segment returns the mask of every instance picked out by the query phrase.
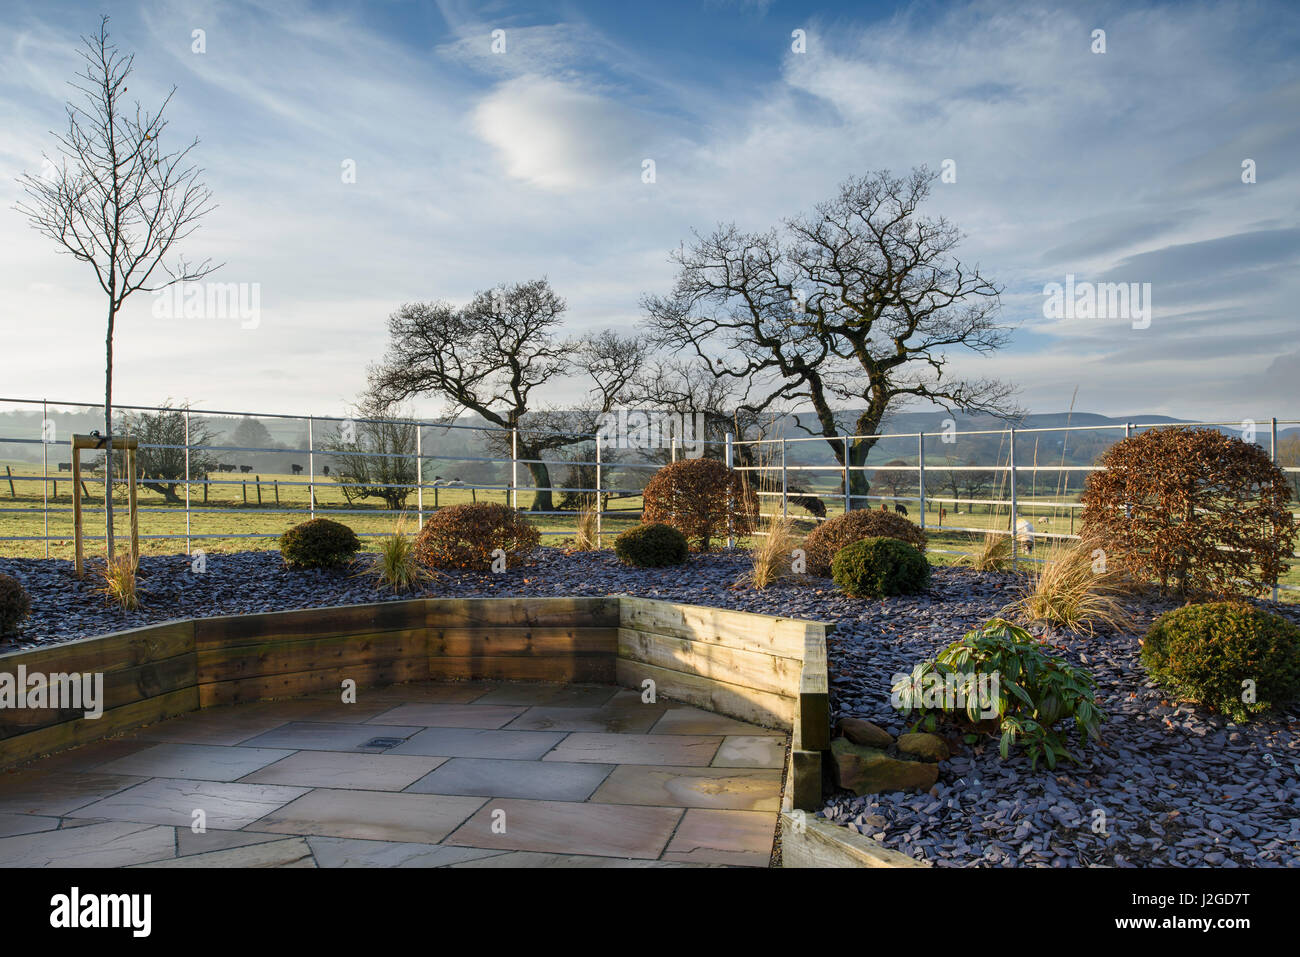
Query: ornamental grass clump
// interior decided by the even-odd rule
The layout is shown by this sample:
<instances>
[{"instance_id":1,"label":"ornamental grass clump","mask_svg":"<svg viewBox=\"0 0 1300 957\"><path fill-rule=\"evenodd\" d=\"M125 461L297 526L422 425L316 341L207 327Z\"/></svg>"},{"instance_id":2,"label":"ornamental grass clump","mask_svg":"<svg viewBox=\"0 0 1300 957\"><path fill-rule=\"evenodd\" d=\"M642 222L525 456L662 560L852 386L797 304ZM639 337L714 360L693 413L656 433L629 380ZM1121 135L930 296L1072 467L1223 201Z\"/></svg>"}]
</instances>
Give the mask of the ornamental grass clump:
<instances>
[{"instance_id":1,"label":"ornamental grass clump","mask_svg":"<svg viewBox=\"0 0 1300 957\"><path fill-rule=\"evenodd\" d=\"M1164 613L1154 622L1142 642L1141 660L1157 684L1176 696L1228 715L1238 723L1300 697L1300 626L1244 602L1232 601L1190 605Z\"/></svg>"},{"instance_id":2,"label":"ornamental grass clump","mask_svg":"<svg viewBox=\"0 0 1300 957\"><path fill-rule=\"evenodd\" d=\"M396 592L407 591L432 579L435 573L418 561L414 542L406 530L406 519L404 515L398 522L391 533L378 539L375 552L368 556L368 563L363 574L374 579L381 590L386 589Z\"/></svg>"},{"instance_id":3,"label":"ornamental grass clump","mask_svg":"<svg viewBox=\"0 0 1300 957\"><path fill-rule=\"evenodd\" d=\"M125 610L136 610L143 606L143 602L139 587L138 560L128 552L123 552L107 559L99 571L102 584L95 590L105 596L108 602L116 605Z\"/></svg>"},{"instance_id":4,"label":"ornamental grass clump","mask_svg":"<svg viewBox=\"0 0 1300 957\"><path fill-rule=\"evenodd\" d=\"M1002 614L1024 623L1039 623L1063 627L1071 631L1095 635L1098 630L1125 631L1134 623L1122 603L1130 587L1125 577L1109 565L1105 551L1097 540L1086 538L1067 544L1052 545L1046 552L1041 562L1032 566L1019 597L1002 610Z\"/></svg>"},{"instance_id":5,"label":"ornamental grass clump","mask_svg":"<svg viewBox=\"0 0 1300 957\"><path fill-rule=\"evenodd\" d=\"M1060 757L1078 763L1057 726L1062 720L1073 720L1081 740L1101 742L1100 729L1108 717L1096 704L1096 681L1086 672L1048 654L1032 635L1005 619L993 618L945 648L933 659L917 664L910 674L896 676L890 700L894 707L916 718L915 726L934 730L943 718L977 730L985 721L995 721L1001 735L999 753L1005 761L1013 744L1020 741L1035 770L1040 759L1054 770Z\"/></svg>"},{"instance_id":6,"label":"ornamental grass clump","mask_svg":"<svg viewBox=\"0 0 1300 957\"><path fill-rule=\"evenodd\" d=\"M746 577L747 582L757 589L762 590L778 580L791 575L795 550L799 547L800 541L794 530L794 521L775 513L766 518L750 551L751 570Z\"/></svg>"},{"instance_id":7,"label":"ornamental grass clump","mask_svg":"<svg viewBox=\"0 0 1300 957\"><path fill-rule=\"evenodd\" d=\"M973 540L975 551L963 558L961 563L981 572L997 572L1009 570L1013 563L1013 540L1011 535L994 532L986 532L982 537Z\"/></svg>"}]
</instances>

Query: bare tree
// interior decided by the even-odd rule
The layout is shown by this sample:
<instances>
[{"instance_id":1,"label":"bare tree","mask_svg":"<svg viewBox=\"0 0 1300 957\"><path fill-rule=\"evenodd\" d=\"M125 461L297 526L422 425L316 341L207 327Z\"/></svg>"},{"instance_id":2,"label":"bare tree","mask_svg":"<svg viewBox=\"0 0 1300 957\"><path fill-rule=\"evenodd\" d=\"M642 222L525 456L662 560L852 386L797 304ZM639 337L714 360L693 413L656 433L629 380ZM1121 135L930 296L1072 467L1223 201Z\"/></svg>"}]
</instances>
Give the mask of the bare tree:
<instances>
[{"instance_id":1,"label":"bare tree","mask_svg":"<svg viewBox=\"0 0 1300 957\"><path fill-rule=\"evenodd\" d=\"M168 503L179 504L182 500L177 490L187 479L187 429L184 409L173 408L170 398L158 412L144 412L122 417L119 430L138 439L137 465L142 485L159 493ZM206 475L217 463L203 447L211 445L213 437L206 425L200 421L192 421L188 430L188 476ZM123 453L117 452L114 456L120 463L123 459Z\"/></svg>"},{"instance_id":2,"label":"bare tree","mask_svg":"<svg viewBox=\"0 0 1300 957\"><path fill-rule=\"evenodd\" d=\"M882 418L912 400L973 412L1013 415L1010 386L991 380L952 380L945 377L949 349L960 348L984 355L1004 345L1008 331L996 322L1000 289L952 256L961 234L947 220L918 214L935 177L922 166L904 178L882 171L845 181L836 198L816 206L812 214L786 220L783 230L749 235L728 224L672 254L680 270L671 294L643 298L652 335L664 348L697 356L717 378L748 384L747 408L811 406L817 423L800 429L825 436L838 463L845 464L844 433L862 436L849 444L849 466L862 467L876 442ZM846 400L862 404L852 422L841 423L834 409ZM853 495L867 494L866 473L857 467L850 475Z\"/></svg>"},{"instance_id":3,"label":"bare tree","mask_svg":"<svg viewBox=\"0 0 1300 957\"><path fill-rule=\"evenodd\" d=\"M479 292L461 309L443 301L405 304L389 318L390 344L383 362L370 370L371 390L385 405L423 394L439 395L448 403L448 417L469 409L505 432L489 433L489 440L516 453L526 463L537 489L533 510L552 511L550 472L542 457L546 451L580 442L583 438L562 413L530 409L535 390L570 370L575 345L557 336L565 304L545 278ZM519 430L517 448L510 449L512 430Z\"/></svg>"},{"instance_id":4,"label":"bare tree","mask_svg":"<svg viewBox=\"0 0 1300 957\"><path fill-rule=\"evenodd\" d=\"M957 473L961 488L966 498L971 499L978 499L984 492L992 490L994 475L992 471L981 468L973 468L980 464L973 458L969 458L966 463L967 469ZM968 506L968 511L972 513L976 510L972 501ZM986 505L986 510L992 512L992 505Z\"/></svg>"},{"instance_id":5,"label":"bare tree","mask_svg":"<svg viewBox=\"0 0 1300 957\"><path fill-rule=\"evenodd\" d=\"M407 411L389 405L367 393L358 400L351 419L338 424L325 443L326 450L333 453L334 466L331 476L339 485L349 506L368 498L379 498L391 511L402 511L417 481L417 426Z\"/></svg>"},{"instance_id":6,"label":"bare tree","mask_svg":"<svg viewBox=\"0 0 1300 957\"><path fill-rule=\"evenodd\" d=\"M50 176L23 175L20 180L28 199L16 206L39 232L53 240L76 259L90 264L107 299L106 361L104 423L106 446L111 449L113 419L112 400L113 341L116 318L126 298L138 290L155 291L180 282L197 281L216 269L207 260L192 266L179 256L174 269L163 262L212 208L210 191L200 181L201 170L188 164L188 155L199 141L167 154L159 144L168 122L162 116L175 91L174 87L154 113L123 101L135 56L122 54L109 39L107 17L103 17L97 34L82 38L85 69L70 85L84 96L84 104L68 103L66 132L55 134L60 161ZM106 495L106 547L110 558L114 553L113 496ZM107 456L109 488L112 480L112 456Z\"/></svg>"},{"instance_id":7,"label":"bare tree","mask_svg":"<svg viewBox=\"0 0 1300 957\"><path fill-rule=\"evenodd\" d=\"M876 471L873 475L874 480L886 487L893 498L899 498L913 486L913 475L907 462L901 459L895 459L885 463L886 469Z\"/></svg>"}]
</instances>

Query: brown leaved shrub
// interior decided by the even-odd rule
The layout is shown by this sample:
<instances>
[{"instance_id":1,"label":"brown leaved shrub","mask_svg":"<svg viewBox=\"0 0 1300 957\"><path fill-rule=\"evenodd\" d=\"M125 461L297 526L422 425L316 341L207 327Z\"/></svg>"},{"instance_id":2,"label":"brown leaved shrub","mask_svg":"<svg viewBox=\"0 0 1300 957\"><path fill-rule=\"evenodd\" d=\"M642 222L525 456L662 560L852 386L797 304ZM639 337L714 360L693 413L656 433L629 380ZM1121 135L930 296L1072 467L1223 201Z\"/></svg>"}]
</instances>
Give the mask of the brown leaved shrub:
<instances>
[{"instance_id":1,"label":"brown leaved shrub","mask_svg":"<svg viewBox=\"0 0 1300 957\"><path fill-rule=\"evenodd\" d=\"M643 522L647 524L664 524L679 530L696 550L707 552L716 541L727 537L729 528L734 535L746 535L752 530L757 511L753 494L746 488L738 473L728 469L724 463L714 459L682 459L658 470L647 483L643 495L644 507Z\"/></svg>"},{"instance_id":2,"label":"brown leaved shrub","mask_svg":"<svg viewBox=\"0 0 1300 957\"><path fill-rule=\"evenodd\" d=\"M439 509L426 521L415 542L416 559L431 568L491 571L493 550L501 549L505 554L507 567L513 567L523 561L540 542L540 533L520 512L498 503L469 503Z\"/></svg>"},{"instance_id":3,"label":"brown leaved shrub","mask_svg":"<svg viewBox=\"0 0 1300 957\"><path fill-rule=\"evenodd\" d=\"M1089 474L1082 497L1082 533L1101 542L1108 561L1138 581L1158 583L1162 591L1185 595L1244 596L1258 594L1287 570L1296 532L1288 504L1291 496L1286 477L1259 446L1211 429L1177 427L1148 430L1115 443L1097 461L1105 469Z\"/></svg>"},{"instance_id":4,"label":"brown leaved shrub","mask_svg":"<svg viewBox=\"0 0 1300 957\"><path fill-rule=\"evenodd\" d=\"M836 553L849 544L868 538L879 537L893 538L908 543L924 553L928 544L927 535L914 523L897 513L880 510L863 509L847 512L818 525L804 540L803 547L806 554L807 571L811 574L824 577L831 575L831 564Z\"/></svg>"}]
</instances>

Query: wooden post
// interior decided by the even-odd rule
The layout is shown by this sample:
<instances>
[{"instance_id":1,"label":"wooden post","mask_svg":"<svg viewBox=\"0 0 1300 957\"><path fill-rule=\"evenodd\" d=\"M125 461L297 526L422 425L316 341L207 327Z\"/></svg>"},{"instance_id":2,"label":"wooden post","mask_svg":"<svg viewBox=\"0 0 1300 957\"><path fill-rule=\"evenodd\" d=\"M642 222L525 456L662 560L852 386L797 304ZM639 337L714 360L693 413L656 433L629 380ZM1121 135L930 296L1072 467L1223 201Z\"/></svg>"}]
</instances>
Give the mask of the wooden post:
<instances>
[{"instance_id":1,"label":"wooden post","mask_svg":"<svg viewBox=\"0 0 1300 957\"><path fill-rule=\"evenodd\" d=\"M133 561L138 561L139 551L138 512L136 472L137 438L113 436L111 448L105 448L107 440L100 436L75 434L71 436L72 461L74 539L74 573L81 578L84 574L84 551L81 497L88 494L81 476L81 458L80 453L82 449L104 449L106 458L106 479L105 502L111 493L111 486L108 481L107 459L114 450L127 450L128 507L131 530L131 553Z\"/></svg>"},{"instance_id":2,"label":"wooden post","mask_svg":"<svg viewBox=\"0 0 1300 957\"><path fill-rule=\"evenodd\" d=\"M208 505L208 497L210 478L210 473L205 473L204 478L204 483L203 487L204 491L204 505Z\"/></svg>"},{"instance_id":3,"label":"wooden post","mask_svg":"<svg viewBox=\"0 0 1300 957\"><path fill-rule=\"evenodd\" d=\"M280 502L278 487L278 480L274 480L274 484L273 484L275 500L276 505L279 506Z\"/></svg>"},{"instance_id":4,"label":"wooden post","mask_svg":"<svg viewBox=\"0 0 1300 957\"><path fill-rule=\"evenodd\" d=\"M260 507L262 504L262 495L260 485L260 474L255 477L255 487L257 498L257 502Z\"/></svg>"},{"instance_id":5,"label":"wooden post","mask_svg":"<svg viewBox=\"0 0 1300 957\"><path fill-rule=\"evenodd\" d=\"M11 494L11 499L16 497L10 466L6 466L6 471L8 479L8 482Z\"/></svg>"},{"instance_id":6,"label":"wooden post","mask_svg":"<svg viewBox=\"0 0 1300 957\"><path fill-rule=\"evenodd\" d=\"M241 480L241 485L243 501L244 505L248 503L247 490L247 484L246 480Z\"/></svg>"}]
</instances>

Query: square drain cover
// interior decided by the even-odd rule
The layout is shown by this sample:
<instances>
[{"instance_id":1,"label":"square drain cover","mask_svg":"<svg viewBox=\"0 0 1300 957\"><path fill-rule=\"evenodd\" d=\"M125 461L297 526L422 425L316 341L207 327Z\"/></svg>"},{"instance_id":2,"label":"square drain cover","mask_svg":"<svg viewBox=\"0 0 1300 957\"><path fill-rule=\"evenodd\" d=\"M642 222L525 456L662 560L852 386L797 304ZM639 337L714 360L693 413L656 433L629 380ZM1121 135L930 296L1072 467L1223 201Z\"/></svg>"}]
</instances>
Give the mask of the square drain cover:
<instances>
[{"instance_id":1,"label":"square drain cover","mask_svg":"<svg viewBox=\"0 0 1300 957\"><path fill-rule=\"evenodd\" d=\"M405 739L396 737L376 737L360 746L366 748L389 748L394 747L403 743Z\"/></svg>"}]
</instances>

